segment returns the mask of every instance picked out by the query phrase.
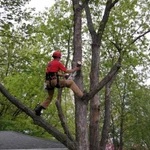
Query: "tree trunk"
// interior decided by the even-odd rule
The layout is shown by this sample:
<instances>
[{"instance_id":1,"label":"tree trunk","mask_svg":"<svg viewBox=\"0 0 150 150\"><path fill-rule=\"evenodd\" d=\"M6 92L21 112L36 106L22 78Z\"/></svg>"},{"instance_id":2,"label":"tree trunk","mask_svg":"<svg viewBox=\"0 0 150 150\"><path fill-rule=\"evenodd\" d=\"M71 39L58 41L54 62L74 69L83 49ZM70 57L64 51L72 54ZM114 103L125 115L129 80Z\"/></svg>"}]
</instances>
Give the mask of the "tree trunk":
<instances>
[{"instance_id":1,"label":"tree trunk","mask_svg":"<svg viewBox=\"0 0 150 150\"><path fill-rule=\"evenodd\" d=\"M90 130L89 128L90 134L90 149L93 150L99 150L99 139L100 141L99 132L99 127L100 113L99 115L100 109L99 97L98 93L91 99L90 104ZM92 62L91 66L90 81L91 82L90 85L91 85L90 90L94 88L94 87L99 81L99 46L94 44L92 46Z\"/></svg>"},{"instance_id":2,"label":"tree trunk","mask_svg":"<svg viewBox=\"0 0 150 150\"><path fill-rule=\"evenodd\" d=\"M126 83L124 86L124 91L122 100L121 105L121 113L120 126L120 150L124 149L123 148L123 129L124 121L124 117L125 113L124 115L125 104L125 100L126 96L125 92L126 88Z\"/></svg>"},{"instance_id":3,"label":"tree trunk","mask_svg":"<svg viewBox=\"0 0 150 150\"><path fill-rule=\"evenodd\" d=\"M110 117L111 113L110 108L110 94L111 86L113 82L114 81L117 74L117 72L106 86L105 93L105 111L104 122L102 131L102 135L100 145L100 150L105 150L106 145L108 140L108 136L110 125Z\"/></svg>"},{"instance_id":4,"label":"tree trunk","mask_svg":"<svg viewBox=\"0 0 150 150\"><path fill-rule=\"evenodd\" d=\"M108 140L108 133L110 125L110 87L107 83L105 91L105 109L104 124L103 125L102 136L100 144L100 150L105 150L106 145Z\"/></svg>"},{"instance_id":5,"label":"tree trunk","mask_svg":"<svg viewBox=\"0 0 150 150\"><path fill-rule=\"evenodd\" d=\"M80 99L76 97L75 98L75 113L76 131L77 149L78 150L89 150L88 135L87 117L87 103L85 100L84 102ZM81 34L82 16L82 10L79 4L79 0L73 0L74 19L74 46L73 63L73 68L77 61L82 61L82 41ZM80 71L78 71L78 75L75 80L76 84L78 85L81 90L83 90L83 81L82 72Z\"/></svg>"}]
</instances>

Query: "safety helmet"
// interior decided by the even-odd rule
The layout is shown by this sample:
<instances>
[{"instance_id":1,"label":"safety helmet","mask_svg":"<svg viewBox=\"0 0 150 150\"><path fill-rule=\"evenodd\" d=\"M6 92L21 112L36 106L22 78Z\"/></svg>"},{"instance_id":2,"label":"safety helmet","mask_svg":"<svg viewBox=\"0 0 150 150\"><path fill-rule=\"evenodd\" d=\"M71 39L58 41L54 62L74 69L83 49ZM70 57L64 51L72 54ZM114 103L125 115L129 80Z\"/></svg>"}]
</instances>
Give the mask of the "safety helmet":
<instances>
[{"instance_id":1,"label":"safety helmet","mask_svg":"<svg viewBox=\"0 0 150 150\"><path fill-rule=\"evenodd\" d=\"M52 56L55 57L57 57L61 58L61 52L57 51L55 51Z\"/></svg>"}]
</instances>

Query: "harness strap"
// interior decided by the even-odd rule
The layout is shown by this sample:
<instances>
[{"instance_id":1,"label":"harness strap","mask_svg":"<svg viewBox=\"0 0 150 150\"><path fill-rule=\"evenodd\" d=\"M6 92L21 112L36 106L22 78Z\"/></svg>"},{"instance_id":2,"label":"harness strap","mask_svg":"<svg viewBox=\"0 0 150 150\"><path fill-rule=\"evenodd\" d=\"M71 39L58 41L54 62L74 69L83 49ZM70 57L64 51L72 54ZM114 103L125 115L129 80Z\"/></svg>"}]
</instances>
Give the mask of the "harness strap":
<instances>
[{"instance_id":1,"label":"harness strap","mask_svg":"<svg viewBox=\"0 0 150 150\"><path fill-rule=\"evenodd\" d=\"M57 83L55 87L58 88L60 88L59 81L59 75L57 73Z\"/></svg>"},{"instance_id":2,"label":"harness strap","mask_svg":"<svg viewBox=\"0 0 150 150\"><path fill-rule=\"evenodd\" d=\"M50 73L46 73L46 80L49 80L51 88L55 88L56 87L56 88L60 88L59 81L59 76L57 72L48 72ZM51 80L54 80L52 79L57 79L57 83L56 86L53 86L51 84Z\"/></svg>"}]
</instances>

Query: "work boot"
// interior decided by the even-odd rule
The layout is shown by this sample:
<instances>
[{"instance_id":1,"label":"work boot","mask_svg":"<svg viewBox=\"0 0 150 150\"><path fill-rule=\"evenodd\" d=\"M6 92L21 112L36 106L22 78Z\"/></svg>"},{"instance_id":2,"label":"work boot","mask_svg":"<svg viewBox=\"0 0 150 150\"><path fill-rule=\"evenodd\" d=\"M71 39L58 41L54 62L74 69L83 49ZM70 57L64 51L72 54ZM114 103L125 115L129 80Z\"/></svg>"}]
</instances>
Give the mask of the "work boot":
<instances>
[{"instance_id":1,"label":"work boot","mask_svg":"<svg viewBox=\"0 0 150 150\"><path fill-rule=\"evenodd\" d=\"M39 106L34 109L35 112L37 116L40 116L41 114L42 109L46 109L44 107L39 105Z\"/></svg>"}]
</instances>

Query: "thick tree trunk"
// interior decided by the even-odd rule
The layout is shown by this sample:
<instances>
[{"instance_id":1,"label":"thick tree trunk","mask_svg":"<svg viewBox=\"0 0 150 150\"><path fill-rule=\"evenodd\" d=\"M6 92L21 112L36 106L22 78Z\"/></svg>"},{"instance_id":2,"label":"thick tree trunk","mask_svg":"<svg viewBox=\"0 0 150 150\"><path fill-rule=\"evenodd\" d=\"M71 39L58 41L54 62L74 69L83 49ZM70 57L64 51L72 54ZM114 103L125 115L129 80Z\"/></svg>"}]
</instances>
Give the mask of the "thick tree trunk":
<instances>
[{"instance_id":1,"label":"thick tree trunk","mask_svg":"<svg viewBox=\"0 0 150 150\"><path fill-rule=\"evenodd\" d=\"M85 100L84 102L79 99L76 97L75 98L75 113L76 131L77 149L78 150L89 150L88 135L87 117L87 103ZM73 63L73 68L77 61L82 61L82 41L81 34L82 16L82 10L79 4L79 0L73 0L74 19L74 46ZM78 85L81 90L83 90L83 81L82 72L80 71L79 70L78 75L75 80L76 84Z\"/></svg>"},{"instance_id":2,"label":"thick tree trunk","mask_svg":"<svg viewBox=\"0 0 150 150\"><path fill-rule=\"evenodd\" d=\"M90 104L90 130L89 128L90 134L90 149L93 150L99 150L99 139L100 141L99 132L99 127L100 113L99 115L100 108L99 97L98 93L91 99ZM91 66L90 81L91 81L90 85L91 85L90 89L93 89L95 85L99 82L99 46L94 44L92 46L92 62Z\"/></svg>"}]
</instances>

